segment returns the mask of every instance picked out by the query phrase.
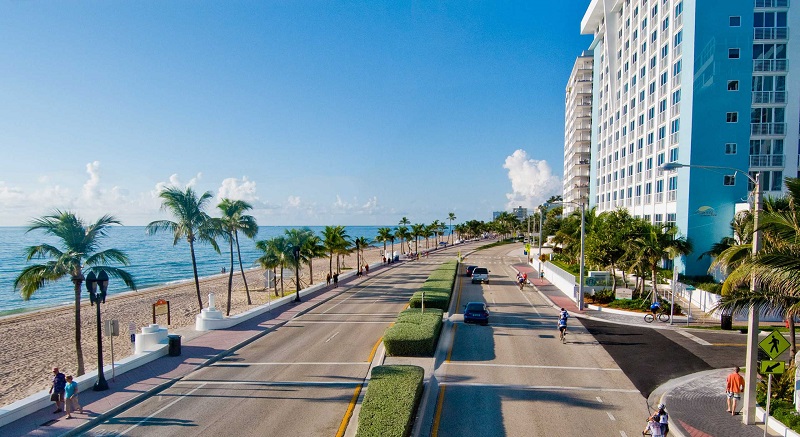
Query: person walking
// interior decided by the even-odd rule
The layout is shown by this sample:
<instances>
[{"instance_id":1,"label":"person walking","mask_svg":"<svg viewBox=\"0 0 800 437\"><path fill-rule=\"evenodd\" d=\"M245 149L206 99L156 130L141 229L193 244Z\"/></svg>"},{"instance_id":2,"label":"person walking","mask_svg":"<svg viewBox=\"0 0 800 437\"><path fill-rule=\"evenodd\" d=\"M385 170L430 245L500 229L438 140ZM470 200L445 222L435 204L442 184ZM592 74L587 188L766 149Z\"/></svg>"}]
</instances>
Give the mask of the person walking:
<instances>
[{"instance_id":1,"label":"person walking","mask_svg":"<svg viewBox=\"0 0 800 437\"><path fill-rule=\"evenodd\" d=\"M648 433L653 437L663 437L663 433L662 433L658 415L657 414L648 418L647 424L643 431L643 434Z\"/></svg>"},{"instance_id":2,"label":"person walking","mask_svg":"<svg viewBox=\"0 0 800 437\"><path fill-rule=\"evenodd\" d=\"M49 392L51 396L50 399L51 401L55 402L56 409L53 413L58 413L62 411L62 404L64 401L65 388L66 384L66 379L64 374L60 372L58 368L54 367L52 370L54 376L52 380L52 384Z\"/></svg>"},{"instance_id":3,"label":"person walking","mask_svg":"<svg viewBox=\"0 0 800 437\"><path fill-rule=\"evenodd\" d=\"M662 403L657 406L657 413L661 427L662 435L666 437L669 431L669 428L668 424L669 418L668 414L665 409L665 404Z\"/></svg>"},{"instance_id":4,"label":"person walking","mask_svg":"<svg viewBox=\"0 0 800 437\"><path fill-rule=\"evenodd\" d=\"M368 275L369 271L369 264L365 264L364 267L364 272L365 276Z\"/></svg>"},{"instance_id":5,"label":"person walking","mask_svg":"<svg viewBox=\"0 0 800 437\"><path fill-rule=\"evenodd\" d=\"M726 381L727 411L731 413L732 416L737 414L736 411L738 399L740 399L744 389L744 378L739 373L740 369L737 365L731 374L729 374Z\"/></svg>"},{"instance_id":6,"label":"person walking","mask_svg":"<svg viewBox=\"0 0 800 437\"><path fill-rule=\"evenodd\" d=\"M78 396L78 384L73 381L72 375L66 376L65 395L65 410L67 414L67 419L72 419L71 412L76 410L83 414L83 408L79 405Z\"/></svg>"},{"instance_id":7,"label":"person walking","mask_svg":"<svg viewBox=\"0 0 800 437\"><path fill-rule=\"evenodd\" d=\"M326 285L329 286L330 286L332 277L330 272L329 271L326 277Z\"/></svg>"},{"instance_id":8,"label":"person walking","mask_svg":"<svg viewBox=\"0 0 800 437\"><path fill-rule=\"evenodd\" d=\"M338 280L339 276L338 272L333 274L333 280L334 288L337 288L338 286Z\"/></svg>"}]
</instances>

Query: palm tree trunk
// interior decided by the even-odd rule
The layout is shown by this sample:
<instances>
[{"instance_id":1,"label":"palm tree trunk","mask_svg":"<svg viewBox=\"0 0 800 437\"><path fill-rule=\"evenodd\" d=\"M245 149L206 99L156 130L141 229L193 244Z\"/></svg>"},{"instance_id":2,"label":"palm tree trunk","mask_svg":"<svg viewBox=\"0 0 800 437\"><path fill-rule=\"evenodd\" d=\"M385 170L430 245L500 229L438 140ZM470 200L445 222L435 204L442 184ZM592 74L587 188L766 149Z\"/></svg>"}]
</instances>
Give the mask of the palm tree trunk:
<instances>
[{"instance_id":1,"label":"palm tree trunk","mask_svg":"<svg viewBox=\"0 0 800 437\"><path fill-rule=\"evenodd\" d=\"M613 262L611 265L611 270L612 288L612 292L615 292L616 290L616 281L615 268Z\"/></svg>"},{"instance_id":2,"label":"palm tree trunk","mask_svg":"<svg viewBox=\"0 0 800 437\"><path fill-rule=\"evenodd\" d=\"M654 303L658 301L657 278L657 272L655 268L653 268L652 271L652 290L653 292L652 303Z\"/></svg>"},{"instance_id":3,"label":"palm tree trunk","mask_svg":"<svg viewBox=\"0 0 800 437\"><path fill-rule=\"evenodd\" d=\"M311 259L310 258L308 263L309 267L309 271L310 279L309 286L312 285L313 285L313 263Z\"/></svg>"},{"instance_id":4,"label":"palm tree trunk","mask_svg":"<svg viewBox=\"0 0 800 437\"><path fill-rule=\"evenodd\" d=\"M794 315L794 313L787 314L788 319L790 347L790 362L793 362L796 352L796 343L795 326Z\"/></svg>"},{"instance_id":5,"label":"palm tree trunk","mask_svg":"<svg viewBox=\"0 0 800 437\"><path fill-rule=\"evenodd\" d=\"M283 276L283 272L285 268L284 264L282 262L281 265L281 269L282 273L281 278L281 297L284 297L285 295L284 285Z\"/></svg>"},{"instance_id":6,"label":"palm tree trunk","mask_svg":"<svg viewBox=\"0 0 800 437\"><path fill-rule=\"evenodd\" d=\"M248 305L252 305L251 297L249 292L249 288L246 280L246 276L243 270L243 265L241 255L240 247L238 237L238 231L235 231L234 234L235 236L238 259L240 270L243 280L246 291L247 303Z\"/></svg>"},{"instance_id":7,"label":"palm tree trunk","mask_svg":"<svg viewBox=\"0 0 800 437\"><path fill-rule=\"evenodd\" d=\"M75 321L75 344L77 360L77 376L82 376L85 372L84 358L82 350L81 329L81 318L80 314L81 304L80 300L81 296L81 288L82 280L77 278L73 279L75 298L74 302L75 308L74 310L75 314L74 323Z\"/></svg>"},{"instance_id":8,"label":"palm tree trunk","mask_svg":"<svg viewBox=\"0 0 800 437\"><path fill-rule=\"evenodd\" d=\"M274 268L272 270L273 272L274 290L274 294L277 298L278 296L277 275L277 270L278 269Z\"/></svg>"},{"instance_id":9,"label":"palm tree trunk","mask_svg":"<svg viewBox=\"0 0 800 437\"><path fill-rule=\"evenodd\" d=\"M333 273L332 271L333 259L333 251L331 251L329 257L329 273L332 277Z\"/></svg>"},{"instance_id":10,"label":"palm tree trunk","mask_svg":"<svg viewBox=\"0 0 800 437\"><path fill-rule=\"evenodd\" d=\"M200 290L199 281L196 262L196 258L192 239L189 242L192 261L193 272L196 288L196 292L200 311L202 311L203 307Z\"/></svg>"},{"instance_id":11,"label":"palm tree trunk","mask_svg":"<svg viewBox=\"0 0 800 437\"><path fill-rule=\"evenodd\" d=\"M230 265L228 277L228 290L227 301L226 316L229 316L230 314L232 295L232 288L233 268L234 264L233 249L233 242L234 244L233 238L230 238Z\"/></svg>"}]
</instances>

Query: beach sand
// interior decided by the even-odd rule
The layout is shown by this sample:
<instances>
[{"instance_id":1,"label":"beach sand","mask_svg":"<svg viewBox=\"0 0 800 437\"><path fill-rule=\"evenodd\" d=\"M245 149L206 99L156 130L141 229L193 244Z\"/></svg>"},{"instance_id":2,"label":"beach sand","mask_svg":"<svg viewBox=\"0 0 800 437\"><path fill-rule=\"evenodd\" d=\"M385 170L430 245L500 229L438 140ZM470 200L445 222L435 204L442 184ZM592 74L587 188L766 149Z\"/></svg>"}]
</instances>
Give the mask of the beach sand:
<instances>
[{"instance_id":1,"label":"beach sand","mask_svg":"<svg viewBox=\"0 0 800 437\"><path fill-rule=\"evenodd\" d=\"M76 375L77 363L74 341L74 303L63 307L0 318L0 330L4 351L0 369L0 376L6 385L0 396L0 405L5 405L24 398L43 389L49 389L52 376L52 367L58 367L67 375ZM101 307L102 320L115 319L119 321L120 336L114 338L114 357L117 361L133 353L128 324L135 323L137 332L143 327L152 323L152 304L161 299L169 301L171 312L170 330L195 325L195 316L199 313L194 281L149 288L110 297ZM231 309L231 316L268 302L262 268L245 271L253 305L248 306L243 282L238 267L234 275ZM81 311L82 335L85 369L87 373L97 368L96 325L95 309L90 304L84 292ZM228 274L221 274L201 281L201 293L204 307L208 305L208 293L215 293L217 308L226 313ZM328 257L313 260L314 284L324 281L328 271ZM367 263L382 263L382 246L363 251ZM104 338L103 352L105 365L111 364L111 350L108 338ZM356 263L355 253L344 257L346 266L352 269ZM301 283L308 284L308 266L301 270ZM284 286L287 295L294 291L293 282L285 281ZM157 323L166 327L166 316L159 316ZM58 283L66 287L72 286L67 280ZM337 262L334 258L333 267L335 272ZM394 248L400 250L399 241Z\"/></svg>"}]
</instances>

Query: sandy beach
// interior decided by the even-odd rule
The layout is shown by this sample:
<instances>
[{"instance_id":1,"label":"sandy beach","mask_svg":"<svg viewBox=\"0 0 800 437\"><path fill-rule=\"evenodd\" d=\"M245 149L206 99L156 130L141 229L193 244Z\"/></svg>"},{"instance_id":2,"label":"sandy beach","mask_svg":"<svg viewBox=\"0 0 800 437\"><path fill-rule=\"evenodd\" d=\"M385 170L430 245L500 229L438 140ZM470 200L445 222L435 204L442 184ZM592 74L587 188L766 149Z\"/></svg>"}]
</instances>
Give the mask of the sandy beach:
<instances>
[{"instance_id":1,"label":"sandy beach","mask_svg":"<svg viewBox=\"0 0 800 437\"><path fill-rule=\"evenodd\" d=\"M75 374L77 366L74 342L74 305L1 318L0 323L5 357L0 364L0 376L5 382L5 389L0 395L0 405L6 405L50 386L52 367L57 366L66 374ZM134 323L137 330L152 323L152 304L161 299L169 301L171 309L170 330L194 325L198 311L194 280L150 288L111 297L101 307L103 320L118 319L120 327L120 336L114 338L114 356L117 361L133 353L128 331L129 323ZM238 269L234 276L231 315L237 314L266 303L268 292L274 294L274 289L266 290L262 268L245 271L253 305L247 305L244 284ZM86 373L96 369L97 359L95 311L84 295L81 312L83 350ZM215 292L217 306L224 314L227 301L227 273L201 280L201 293L206 307L208 293ZM325 281L329 262L327 257L313 260L314 284ZM382 263L381 247L364 250L365 263ZM111 364L110 341L105 337L103 346L104 364ZM345 265L352 270L356 263L355 253L345 257ZM309 269L306 265L301 271L301 283L308 284ZM284 287L287 294L294 291L293 283L286 281ZM162 316L157 322L166 327L166 317ZM69 281L61 281L61 286L70 287ZM399 241L394 249L400 251Z\"/></svg>"}]
</instances>

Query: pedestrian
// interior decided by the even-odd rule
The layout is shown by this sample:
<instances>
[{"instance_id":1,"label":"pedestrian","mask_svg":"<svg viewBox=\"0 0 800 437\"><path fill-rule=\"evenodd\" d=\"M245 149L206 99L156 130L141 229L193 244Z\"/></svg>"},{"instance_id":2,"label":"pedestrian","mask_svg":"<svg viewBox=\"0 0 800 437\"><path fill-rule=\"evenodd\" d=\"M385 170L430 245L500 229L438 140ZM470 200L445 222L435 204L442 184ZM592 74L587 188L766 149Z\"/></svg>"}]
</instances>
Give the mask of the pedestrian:
<instances>
[{"instance_id":1,"label":"pedestrian","mask_svg":"<svg viewBox=\"0 0 800 437\"><path fill-rule=\"evenodd\" d=\"M370 265L366 264L364 266L364 274L367 275L368 275L369 271L369 266Z\"/></svg>"},{"instance_id":2,"label":"pedestrian","mask_svg":"<svg viewBox=\"0 0 800 437\"><path fill-rule=\"evenodd\" d=\"M329 271L326 277L326 285L330 286L331 282L332 277L330 272Z\"/></svg>"},{"instance_id":3,"label":"pedestrian","mask_svg":"<svg viewBox=\"0 0 800 437\"><path fill-rule=\"evenodd\" d=\"M83 414L83 410L78 401L78 384L73 381L72 375L66 376L65 395L65 408L67 415L67 419L72 419L71 412L76 410Z\"/></svg>"},{"instance_id":4,"label":"pedestrian","mask_svg":"<svg viewBox=\"0 0 800 437\"><path fill-rule=\"evenodd\" d=\"M338 272L333 274L333 280L334 288L338 287L338 282L339 274Z\"/></svg>"},{"instance_id":5,"label":"pedestrian","mask_svg":"<svg viewBox=\"0 0 800 437\"><path fill-rule=\"evenodd\" d=\"M740 369L737 365L731 374L729 374L726 381L727 410L732 416L736 414L737 402L741 397L744 387L744 378L739 373Z\"/></svg>"},{"instance_id":6,"label":"pedestrian","mask_svg":"<svg viewBox=\"0 0 800 437\"><path fill-rule=\"evenodd\" d=\"M665 404L662 403L657 406L657 413L661 427L662 434L666 437L668 435L669 429L668 424L669 418L668 414L665 409Z\"/></svg>"},{"instance_id":7,"label":"pedestrian","mask_svg":"<svg viewBox=\"0 0 800 437\"><path fill-rule=\"evenodd\" d=\"M52 380L52 384L49 392L51 396L50 399L51 401L55 402L56 409L53 413L58 413L62 411L62 404L64 400L64 397L66 381L65 375L58 370L57 366L52 369L54 376Z\"/></svg>"},{"instance_id":8,"label":"pedestrian","mask_svg":"<svg viewBox=\"0 0 800 437\"><path fill-rule=\"evenodd\" d=\"M643 431L643 434L649 432L652 437L663 437L659 420L658 415L654 415L648 418L648 422L646 426Z\"/></svg>"},{"instance_id":9,"label":"pedestrian","mask_svg":"<svg viewBox=\"0 0 800 437\"><path fill-rule=\"evenodd\" d=\"M357 277L360 278L362 277L363 272L361 267L359 267L357 273Z\"/></svg>"},{"instance_id":10,"label":"pedestrian","mask_svg":"<svg viewBox=\"0 0 800 437\"><path fill-rule=\"evenodd\" d=\"M561 319L565 319L565 320L569 318L569 315L567 310L564 310L566 309L562 307L560 310L559 317Z\"/></svg>"}]
</instances>

